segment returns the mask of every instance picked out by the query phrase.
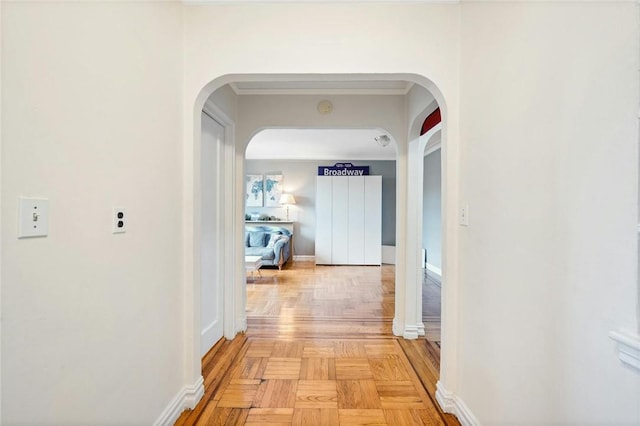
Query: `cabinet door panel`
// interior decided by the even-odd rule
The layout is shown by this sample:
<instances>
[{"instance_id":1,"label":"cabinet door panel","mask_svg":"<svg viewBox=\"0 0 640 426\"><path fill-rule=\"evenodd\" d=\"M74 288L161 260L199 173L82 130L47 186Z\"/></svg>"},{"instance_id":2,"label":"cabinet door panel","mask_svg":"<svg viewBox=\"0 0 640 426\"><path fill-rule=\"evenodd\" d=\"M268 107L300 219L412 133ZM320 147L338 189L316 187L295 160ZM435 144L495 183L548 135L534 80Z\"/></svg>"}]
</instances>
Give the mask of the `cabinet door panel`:
<instances>
[{"instance_id":1,"label":"cabinet door panel","mask_svg":"<svg viewBox=\"0 0 640 426\"><path fill-rule=\"evenodd\" d=\"M364 214L365 234L364 236L365 264L372 265L381 265L381 224L382 220L381 216L382 200L381 196L382 192L382 185L381 176L365 176Z\"/></svg>"},{"instance_id":2,"label":"cabinet door panel","mask_svg":"<svg viewBox=\"0 0 640 426\"><path fill-rule=\"evenodd\" d=\"M348 264L361 265L365 263L364 253L365 241L365 189L363 177L348 177L349 182L348 217Z\"/></svg>"},{"instance_id":3,"label":"cabinet door panel","mask_svg":"<svg viewBox=\"0 0 640 426\"><path fill-rule=\"evenodd\" d=\"M315 260L316 264L332 264L332 177L318 176L316 188L316 224L315 247Z\"/></svg>"},{"instance_id":4,"label":"cabinet door panel","mask_svg":"<svg viewBox=\"0 0 640 426\"><path fill-rule=\"evenodd\" d=\"M333 199L332 200L332 264L348 264L348 199L349 195L348 182L348 177L338 176L340 177L333 177L332 188Z\"/></svg>"}]
</instances>

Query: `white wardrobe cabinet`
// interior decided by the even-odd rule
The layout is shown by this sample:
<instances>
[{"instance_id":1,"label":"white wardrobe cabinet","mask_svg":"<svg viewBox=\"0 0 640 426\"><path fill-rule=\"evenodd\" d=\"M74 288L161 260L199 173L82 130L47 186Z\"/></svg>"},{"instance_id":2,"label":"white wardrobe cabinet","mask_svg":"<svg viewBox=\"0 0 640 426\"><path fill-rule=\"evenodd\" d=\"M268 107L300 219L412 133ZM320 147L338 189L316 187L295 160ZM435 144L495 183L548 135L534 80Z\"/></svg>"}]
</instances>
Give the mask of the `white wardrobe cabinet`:
<instances>
[{"instance_id":1,"label":"white wardrobe cabinet","mask_svg":"<svg viewBox=\"0 0 640 426\"><path fill-rule=\"evenodd\" d=\"M317 176L316 205L316 225L315 256L316 264L355 265L381 265L381 199L382 185L381 176Z\"/></svg>"}]
</instances>

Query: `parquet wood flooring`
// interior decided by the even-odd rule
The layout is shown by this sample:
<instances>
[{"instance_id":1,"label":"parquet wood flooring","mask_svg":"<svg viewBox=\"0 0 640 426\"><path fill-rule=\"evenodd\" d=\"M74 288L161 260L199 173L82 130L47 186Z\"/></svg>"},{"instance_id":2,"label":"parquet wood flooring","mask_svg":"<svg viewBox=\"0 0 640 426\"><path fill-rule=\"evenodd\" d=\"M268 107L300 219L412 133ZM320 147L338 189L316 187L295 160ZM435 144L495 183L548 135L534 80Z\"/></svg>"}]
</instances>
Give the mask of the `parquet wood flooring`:
<instances>
[{"instance_id":1,"label":"parquet wood flooring","mask_svg":"<svg viewBox=\"0 0 640 426\"><path fill-rule=\"evenodd\" d=\"M439 358L439 347L441 332L441 283L433 277L430 271L423 269L422 296L422 316L425 327L425 334L427 339L433 343L434 348L438 353Z\"/></svg>"},{"instance_id":2,"label":"parquet wood flooring","mask_svg":"<svg viewBox=\"0 0 640 426\"><path fill-rule=\"evenodd\" d=\"M184 412L176 425L456 425L455 417L443 414L435 402L435 385L438 379L438 368L433 362L434 353L424 339L409 341L395 338L391 332L394 298L393 267L316 267L312 264L296 262L282 270L262 270L262 277L248 284L248 331L231 341L221 340L203 359L203 375L205 379L205 396L195 409Z\"/></svg>"}]
</instances>

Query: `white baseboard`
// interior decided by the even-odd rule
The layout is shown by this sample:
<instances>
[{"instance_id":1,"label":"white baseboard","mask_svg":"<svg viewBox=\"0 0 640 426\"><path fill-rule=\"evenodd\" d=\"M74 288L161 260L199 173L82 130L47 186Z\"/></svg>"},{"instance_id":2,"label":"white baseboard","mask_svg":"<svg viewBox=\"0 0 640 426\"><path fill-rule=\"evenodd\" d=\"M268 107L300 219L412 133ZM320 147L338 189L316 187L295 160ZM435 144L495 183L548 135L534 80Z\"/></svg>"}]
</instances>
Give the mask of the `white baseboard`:
<instances>
[{"instance_id":1,"label":"white baseboard","mask_svg":"<svg viewBox=\"0 0 640 426\"><path fill-rule=\"evenodd\" d=\"M206 327L201 331L201 351L205 352L200 355L204 356L215 344L219 339L220 330L218 327L219 321L215 320Z\"/></svg>"},{"instance_id":2,"label":"white baseboard","mask_svg":"<svg viewBox=\"0 0 640 426\"><path fill-rule=\"evenodd\" d=\"M441 268L439 268L428 263L426 263L426 269L439 281L441 281L442 277L442 272Z\"/></svg>"},{"instance_id":3,"label":"white baseboard","mask_svg":"<svg viewBox=\"0 0 640 426\"><path fill-rule=\"evenodd\" d=\"M315 262L315 256L313 255L294 255L293 258L294 261L313 262Z\"/></svg>"},{"instance_id":4,"label":"white baseboard","mask_svg":"<svg viewBox=\"0 0 640 426\"><path fill-rule=\"evenodd\" d=\"M396 318L394 318L392 324L392 333L396 336L400 336L405 339L410 340L417 339L420 334L420 325L422 326L422 332L424 333L424 323L416 324L407 324L400 321Z\"/></svg>"},{"instance_id":5,"label":"white baseboard","mask_svg":"<svg viewBox=\"0 0 640 426\"><path fill-rule=\"evenodd\" d=\"M455 415L462 426L480 426L480 423L462 400L456 395L446 390L440 381L437 381L436 399L444 412Z\"/></svg>"},{"instance_id":6,"label":"white baseboard","mask_svg":"<svg viewBox=\"0 0 640 426\"><path fill-rule=\"evenodd\" d=\"M394 246L382 245L382 247L381 260L383 264L396 264L396 247Z\"/></svg>"},{"instance_id":7,"label":"white baseboard","mask_svg":"<svg viewBox=\"0 0 640 426\"><path fill-rule=\"evenodd\" d=\"M246 332L246 331L248 327L247 318L248 317L244 316L237 320L238 328L236 331L236 333L241 333Z\"/></svg>"},{"instance_id":8,"label":"white baseboard","mask_svg":"<svg viewBox=\"0 0 640 426\"><path fill-rule=\"evenodd\" d=\"M396 336L402 336L403 334L404 325L398 320L394 317L392 324L392 333Z\"/></svg>"},{"instance_id":9,"label":"white baseboard","mask_svg":"<svg viewBox=\"0 0 640 426\"><path fill-rule=\"evenodd\" d=\"M624 330L626 331L613 331L609 333L609 337L617 343L617 347L619 359L627 366L640 372L640 335L631 332Z\"/></svg>"},{"instance_id":10,"label":"white baseboard","mask_svg":"<svg viewBox=\"0 0 640 426\"><path fill-rule=\"evenodd\" d=\"M402 335L404 339L410 340L414 340L418 338L419 337L419 333L418 326L414 324L408 325L406 323Z\"/></svg>"},{"instance_id":11,"label":"white baseboard","mask_svg":"<svg viewBox=\"0 0 640 426\"><path fill-rule=\"evenodd\" d=\"M154 426L170 426L174 424L184 410L189 409L193 409L202 398L204 394L204 380L201 375L193 385L186 385L182 388L165 409L154 423Z\"/></svg>"}]
</instances>

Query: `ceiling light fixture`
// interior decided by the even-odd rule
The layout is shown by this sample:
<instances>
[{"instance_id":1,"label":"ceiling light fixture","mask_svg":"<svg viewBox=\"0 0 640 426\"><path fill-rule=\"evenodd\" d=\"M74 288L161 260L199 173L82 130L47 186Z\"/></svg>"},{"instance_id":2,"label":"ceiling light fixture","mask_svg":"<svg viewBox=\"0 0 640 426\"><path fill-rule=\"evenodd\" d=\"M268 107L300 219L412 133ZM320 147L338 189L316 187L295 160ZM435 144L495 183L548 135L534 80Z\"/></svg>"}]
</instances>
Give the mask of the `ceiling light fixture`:
<instances>
[{"instance_id":1,"label":"ceiling light fixture","mask_svg":"<svg viewBox=\"0 0 640 426\"><path fill-rule=\"evenodd\" d=\"M390 141L390 137L385 134L379 136L374 138L374 139L380 146L384 148L384 147L388 146L391 140Z\"/></svg>"},{"instance_id":2,"label":"ceiling light fixture","mask_svg":"<svg viewBox=\"0 0 640 426\"><path fill-rule=\"evenodd\" d=\"M323 100L318 103L317 108L318 112L322 115L325 115L330 114L333 110L333 104L328 100Z\"/></svg>"}]
</instances>

